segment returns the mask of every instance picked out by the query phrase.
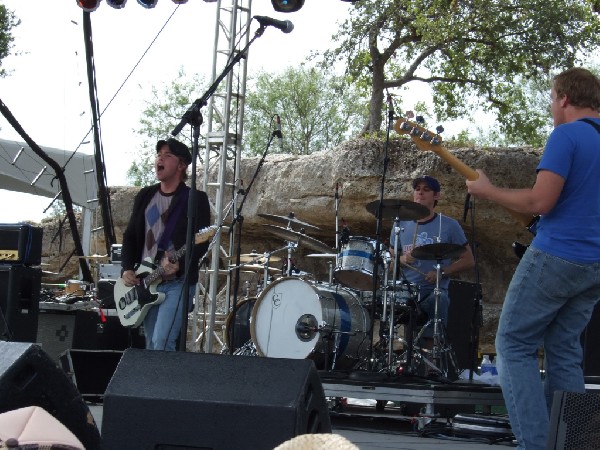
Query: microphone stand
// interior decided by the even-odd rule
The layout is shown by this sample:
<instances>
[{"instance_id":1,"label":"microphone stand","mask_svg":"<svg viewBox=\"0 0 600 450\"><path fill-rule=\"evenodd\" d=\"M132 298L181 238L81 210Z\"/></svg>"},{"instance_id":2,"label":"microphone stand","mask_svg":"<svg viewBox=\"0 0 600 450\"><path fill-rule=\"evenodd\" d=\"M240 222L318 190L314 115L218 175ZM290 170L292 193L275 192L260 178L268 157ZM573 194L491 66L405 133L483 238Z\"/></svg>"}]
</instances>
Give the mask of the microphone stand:
<instances>
[{"instance_id":1,"label":"microphone stand","mask_svg":"<svg viewBox=\"0 0 600 450\"><path fill-rule=\"evenodd\" d=\"M382 215L384 196L385 181L389 160L389 153L390 131L392 127L394 119L394 112L390 97L388 97L388 119L386 139L383 163L383 169L380 187L380 201L377 209L376 220L376 241L375 256L373 272L372 299L370 310L370 317L371 325L369 333L370 337L370 341L368 349L368 370L372 370L373 360L373 348L374 324L378 283L378 270L381 259L381 243Z\"/></svg>"},{"instance_id":2,"label":"microphone stand","mask_svg":"<svg viewBox=\"0 0 600 450\"><path fill-rule=\"evenodd\" d=\"M244 191L243 189L239 192L243 197L241 202L232 221L230 231L231 233L236 223L238 224L237 231L236 261L235 266L236 266L235 273L233 295L233 305L232 310L233 324L230 336L231 347L233 347L235 342L235 324L238 307L237 301L240 282L241 250L242 227L244 219L241 213L245 202L252 187L265 161L269 149L274 137L281 136L281 132L279 130L275 130L271 135L264 151L259 161L254 174L247 189ZM229 349L230 354L233 354L234 348ZM268 272L266 268L264 272Z\"/></svg>"},{"instance_id":3,"label":"microphone stand","mask_svg":"<svg viewBox=\"0 0 600 450\"><path fill-rule=\"evenodd\" d=\"M200 127L203 121L202 115L200 109L207 105L208 100L215 92L221 82L239 61L246 56L248 49L253 42L264 33L266 26L261 25L253 37L241 51L234 55L230 62L203 95L199 99L195 100L183 116L179 124L175 127L171 133L173 136L177 136L186 124L191 125L193 130L192 151L192 172L188 202L188 220L187 227L185 264L184 281L182 291L182 324L178 351L186 351L187 330L188 316L187 307L189 300L189 271L191 267L194 231L196 220L195 206L196 204L196 162L198 154L198 143L200 132Z\"/></svg>"},{"instance_id":4,"label":"microphone stand","mask_svg":"<svg viewBox=\"0 0 600 450\"><path fill-rule=\"evenodd\" d=\"M465 221L469 208L471 212L470 216L471 220L472 235L471 239L472 243L472 249L475 263L474 267L476 292L475 296L472 300L474 306L471 321L471 326L472 330L470 346L470 353L469 357L470 363L470 368L469 381L472 381L476 365L476 359L478 348L480 335L479 330L483 323L482 306L482 292L480 282L480 275L478 267L478 262L476 236L475 225L474 203L470 198L470 194L467 194L465 201L465 208L463 221Z\"/></svg>"}]
</instances>

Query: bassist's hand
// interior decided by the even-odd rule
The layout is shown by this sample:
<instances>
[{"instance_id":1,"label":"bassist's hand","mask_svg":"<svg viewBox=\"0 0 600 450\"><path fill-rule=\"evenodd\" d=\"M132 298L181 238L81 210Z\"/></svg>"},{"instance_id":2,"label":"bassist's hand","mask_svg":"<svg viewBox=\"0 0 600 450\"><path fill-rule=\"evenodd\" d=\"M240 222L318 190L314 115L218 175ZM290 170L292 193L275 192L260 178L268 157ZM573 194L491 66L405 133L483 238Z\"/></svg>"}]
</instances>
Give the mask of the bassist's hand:
<instances>
[{"instance_id":1,"label":"bassist's hand","mask_svg":"<svg viewBox=\"0 0 600 450\"><path fill-rule=\"evenodd\" d=\"M136 285L140 283L140 281L136 276L136 275L135 271L131 270L127 270L123 272L122 279L125 286L130 287Z\"/></svg>"}]
</instances>

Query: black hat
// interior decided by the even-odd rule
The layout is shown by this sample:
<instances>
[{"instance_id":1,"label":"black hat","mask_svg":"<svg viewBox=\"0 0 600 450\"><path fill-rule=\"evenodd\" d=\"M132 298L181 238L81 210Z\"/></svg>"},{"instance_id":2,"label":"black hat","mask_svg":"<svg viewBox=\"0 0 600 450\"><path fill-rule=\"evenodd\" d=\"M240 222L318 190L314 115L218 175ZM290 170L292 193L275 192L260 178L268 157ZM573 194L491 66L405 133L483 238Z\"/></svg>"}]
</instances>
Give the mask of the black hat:
<instances>
[{"instance_id":1,"label":"black hat","mask_svg":"<svg viewBox=\"0 0 600 450\"><path fill-rule=\"evenodd\" d=\"M421 176L414 179L412 183L413 189L416 188L417 184L420 182L424 182L428 185L431 190L437 193L441 192L441 187L439 181L433 177L432 177L428 175L424 175L426 176Z\"/></svg>"},{"instance_id":2,"label":"black hat","mask_svg":"<svg viewBox=\"0 0 600 450\"><path fill-rule=\"evenodd\" d=\"M190 152L187 146L179 141L173 138L169 138L168 140L158 140L156 147L157 154L163 146L166 145L168 146L171 153L181 158L189 165L192 161L192 157Z\"/></svg>"}]
</instances>

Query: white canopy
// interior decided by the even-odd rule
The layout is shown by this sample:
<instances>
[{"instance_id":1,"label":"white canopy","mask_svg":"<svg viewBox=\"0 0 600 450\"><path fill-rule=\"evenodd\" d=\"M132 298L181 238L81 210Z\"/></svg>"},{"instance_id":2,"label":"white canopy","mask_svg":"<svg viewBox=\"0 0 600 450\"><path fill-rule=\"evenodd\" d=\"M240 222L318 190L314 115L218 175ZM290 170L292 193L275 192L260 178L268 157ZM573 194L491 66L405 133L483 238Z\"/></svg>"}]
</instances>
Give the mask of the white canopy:
<instances>
[{"instance_id":1,"label":"white canopy","mask_svg":"<svg viewBox=\"0 0 600 450\"><path fill-rule=\"evenodd\" d=\"M3 189L53 198L61 191L60 185L53 168L35 153L26 143L9 140L0 139L0 188ZM90 155L52 148L40 146L45 153L60 166L64 168L68 187L73 203L93 211L98 207L98 193L94 157Z\"/></svg>"}]
</instances>

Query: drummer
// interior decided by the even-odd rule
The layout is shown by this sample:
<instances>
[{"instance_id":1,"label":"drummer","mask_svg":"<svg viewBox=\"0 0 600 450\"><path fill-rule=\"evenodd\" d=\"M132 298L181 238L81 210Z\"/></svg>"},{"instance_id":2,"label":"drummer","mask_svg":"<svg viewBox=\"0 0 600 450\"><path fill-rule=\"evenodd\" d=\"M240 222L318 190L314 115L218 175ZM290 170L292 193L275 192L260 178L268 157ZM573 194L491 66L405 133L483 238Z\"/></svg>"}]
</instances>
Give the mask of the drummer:
<instances>
[{"instance_id":1,"label":"drummer","mask_svg":"<svg viewBox=\"0 0 600 450\"><path fill-rule=\"evenodd\" d=\"M465 250L455 259L446 259L441 261L440 298L438 309L438 316L447 327L449 301L448 292L449 278L474 267L474 258L466 237L459 223L454 219L435 212L434 209L440 198L441 187L437 179L426 175L417 178L412 181L413 193L413 201L428 208L430 214L418 220L412 220L396 221L392 228L390 240L390 252L393 258L396 239L396 235L400 236L397 248L400 255L399 262L400 272L405 280L418 287L420 296L420 306L422 313L426 314L428 320L434 318L435 308L435 300L434 291L437 276L436 267L437 261L430 259L417 259L411 255L414 248L426 245L444 243L464 246ZM420 344L426 348L432 348L433 324L429 325L422 335L426 339Z\"/></svg>"}]
</instances>

